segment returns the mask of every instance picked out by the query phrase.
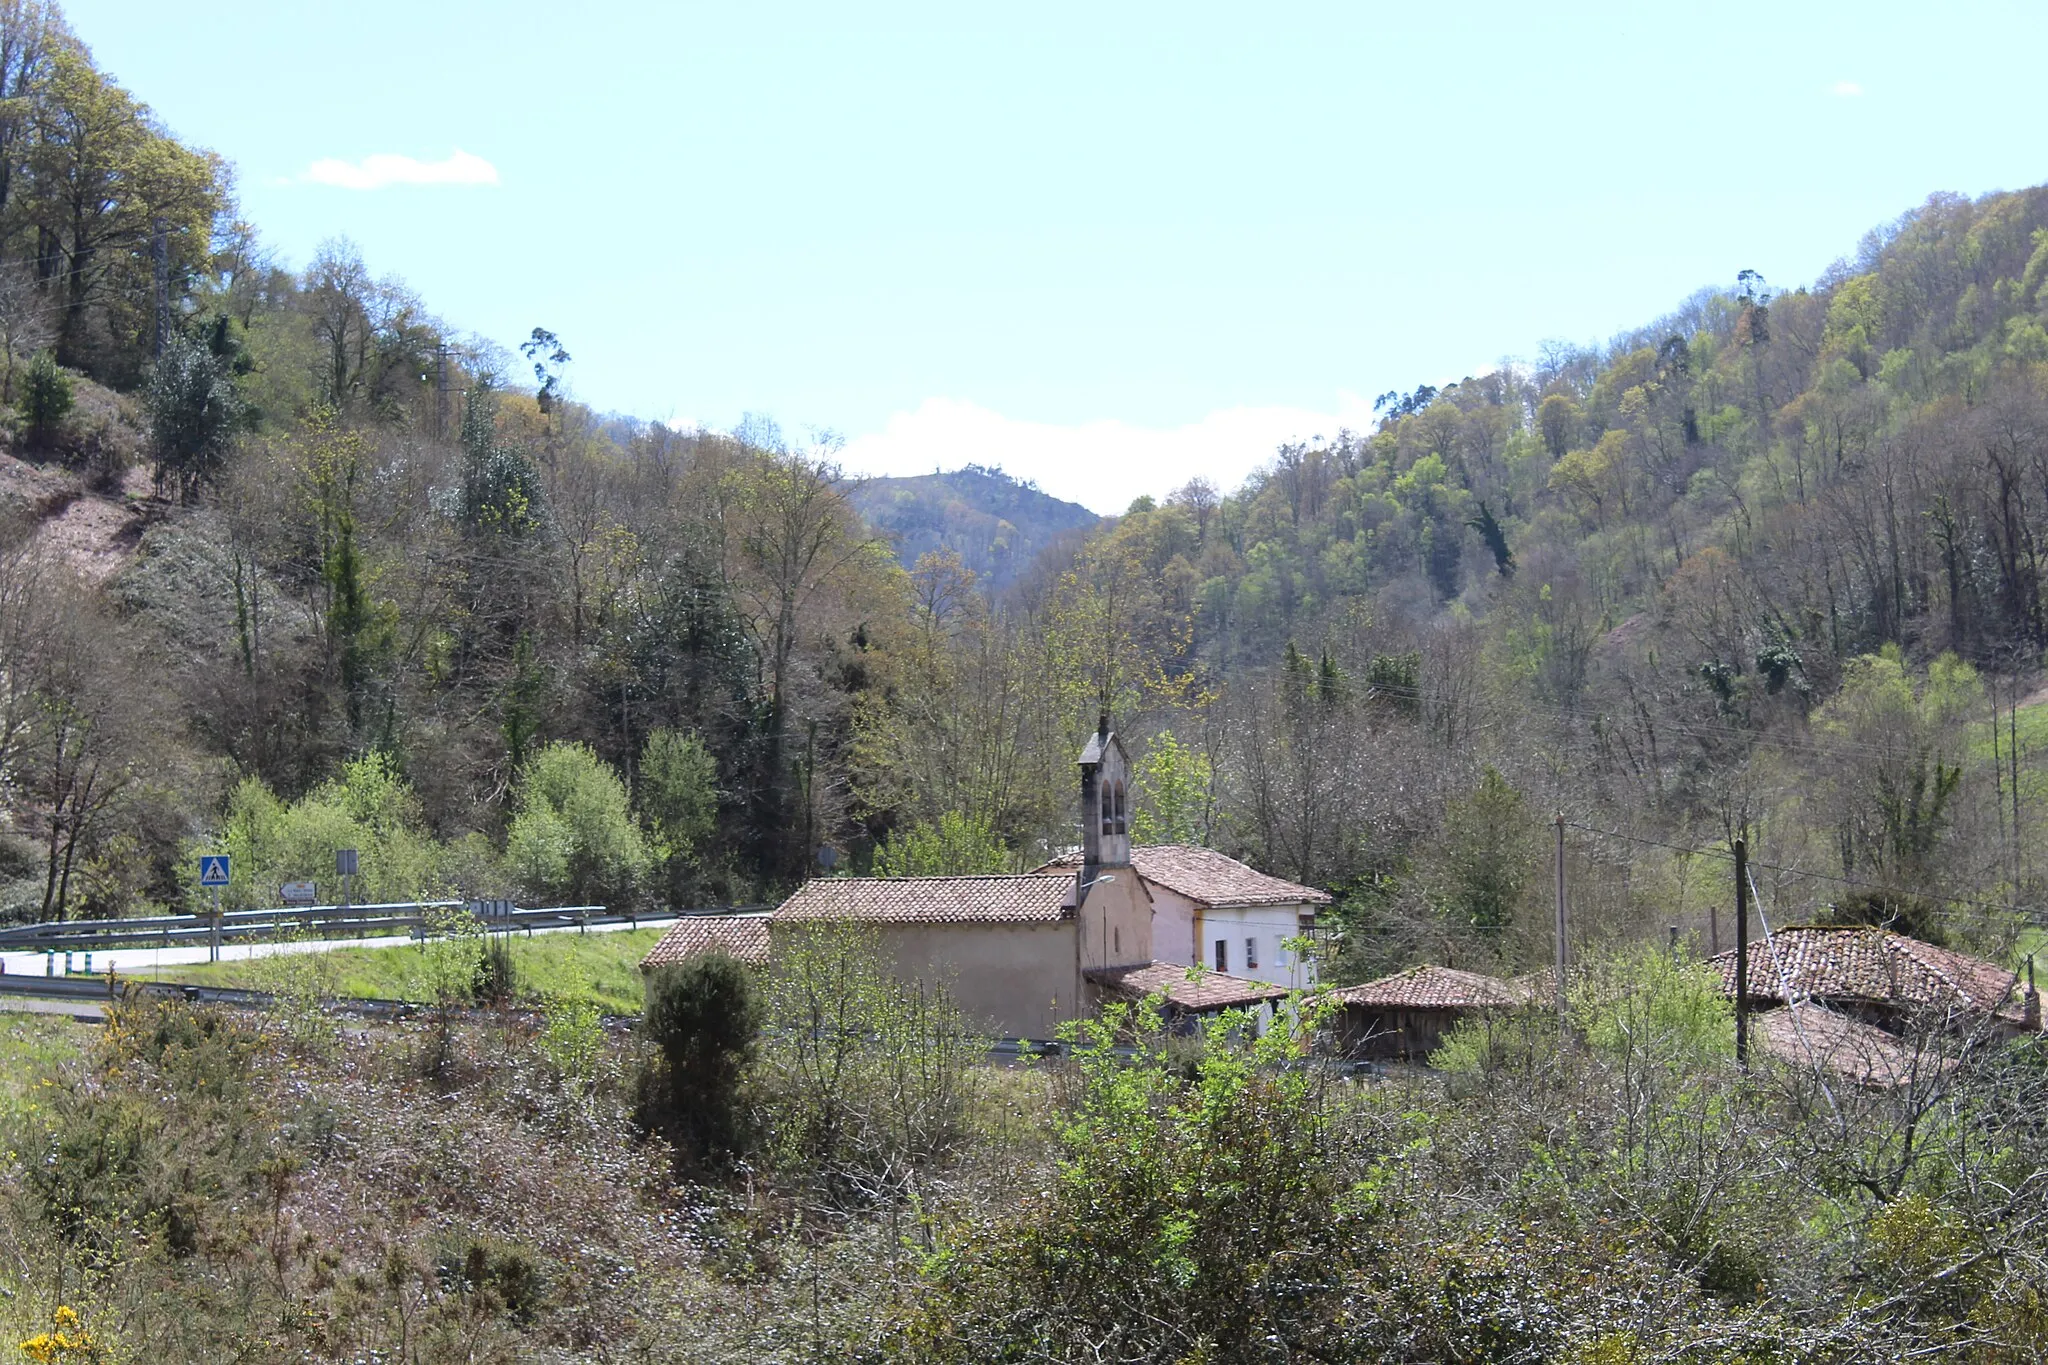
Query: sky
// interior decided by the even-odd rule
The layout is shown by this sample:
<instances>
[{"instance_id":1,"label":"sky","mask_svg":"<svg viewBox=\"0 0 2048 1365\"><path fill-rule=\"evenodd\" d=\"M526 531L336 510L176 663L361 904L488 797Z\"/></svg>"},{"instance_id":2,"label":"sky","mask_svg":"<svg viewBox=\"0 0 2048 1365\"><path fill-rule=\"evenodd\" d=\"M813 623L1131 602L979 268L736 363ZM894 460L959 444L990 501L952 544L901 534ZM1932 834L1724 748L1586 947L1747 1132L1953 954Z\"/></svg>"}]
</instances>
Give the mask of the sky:
<instances>
[{"instance_id":1,"label":"sky","mask_svg":"<svg viewBox=\"0 0 2048 1365\"><path fill-rule=\"evenodd\" d=\"M1069 5L350 3L68 1L65 11L98 60L179 135L234 162L243 214L286 263L303 266L324 239L345 236L456 330L512 346L539 325L562 337L572 394L598 409L722 430L767 415L795 441L835 433L850 471L887 475L989 463L1105 513L1199 475L1233 488L1280 443L1369 427L1374 396L1482 372L1554 339L1596 344L1750 268L1779 288L1810 282L1873 228L1943 190L1975 195L2048 181L2037 98L2048 5L1986 3L1463 4Z\"/></svg>"}]
</instances>

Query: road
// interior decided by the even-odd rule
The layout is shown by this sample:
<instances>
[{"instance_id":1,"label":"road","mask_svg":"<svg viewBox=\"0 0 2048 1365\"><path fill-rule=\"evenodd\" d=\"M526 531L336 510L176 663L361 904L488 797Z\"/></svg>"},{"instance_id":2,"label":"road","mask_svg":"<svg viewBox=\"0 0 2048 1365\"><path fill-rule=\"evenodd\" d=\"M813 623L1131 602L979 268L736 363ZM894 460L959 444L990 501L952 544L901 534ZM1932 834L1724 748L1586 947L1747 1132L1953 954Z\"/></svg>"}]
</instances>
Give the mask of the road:
<instances>
[{"instance_id":1,"label":"road","mask_svg":"<svg viewBox=\"0 0 2048 1365\"><path fill-rule=\"evenodd\" d=\"M121 948L92 954L92 971L98 975L110 970L125 973L145 973L161 967L208 963L210 956L208 947L201 944L168 948L146 947ZM410 946L415 940L402 936L301 941L276 943L248 942L224 944L220 952L221 961L242 961L274 955L329 951L341 948L386 948ZM46 975L45 955L40 952L0 952L0 966L8 975ZM672 917L646 917L635 923L591 924L579 931L592 934L664 927L674 922ZM579 932L577 925L516 932L542 935ZM84 970L84 952L70 954L74 969ZM63 973L65 953L56 954L56 971Z\"/></svg>"}]
</instances>

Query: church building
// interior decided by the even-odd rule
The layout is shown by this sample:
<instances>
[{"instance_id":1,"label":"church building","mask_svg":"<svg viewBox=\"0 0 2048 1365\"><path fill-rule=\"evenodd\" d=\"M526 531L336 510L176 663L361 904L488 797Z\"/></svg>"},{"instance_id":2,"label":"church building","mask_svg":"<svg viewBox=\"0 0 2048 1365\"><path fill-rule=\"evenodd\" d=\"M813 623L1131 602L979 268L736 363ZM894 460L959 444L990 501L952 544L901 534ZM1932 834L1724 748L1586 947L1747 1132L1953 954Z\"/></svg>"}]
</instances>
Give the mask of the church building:
<instances>
[{"instance_id":1,"label":"church building","mask_svg":"<svg viewBox=\"0 0 2048 1365\"><path fill-rule=\"evenodd\" d=\"M645 969L726 944L728 937L751 960L773 959L776 939L818 922L857 922L871 927L897 973L947 987L965 1012L996 1037L1050 1038L1060 1023L1097 1009L1104 999L1163 994L1168 1012L1184 1020L1225 1009L1257 1007L1316 984L1314 958L1304 950L1328 894L1263 874L1214 850L1185 845L1133 846L1130 833L1131 760L1104 715L1080 757L1081 848L1024 875L889 878L834 877L814 879L766 916L688 916L673 927L642 965Z\"/></svg>"}]
</instances>

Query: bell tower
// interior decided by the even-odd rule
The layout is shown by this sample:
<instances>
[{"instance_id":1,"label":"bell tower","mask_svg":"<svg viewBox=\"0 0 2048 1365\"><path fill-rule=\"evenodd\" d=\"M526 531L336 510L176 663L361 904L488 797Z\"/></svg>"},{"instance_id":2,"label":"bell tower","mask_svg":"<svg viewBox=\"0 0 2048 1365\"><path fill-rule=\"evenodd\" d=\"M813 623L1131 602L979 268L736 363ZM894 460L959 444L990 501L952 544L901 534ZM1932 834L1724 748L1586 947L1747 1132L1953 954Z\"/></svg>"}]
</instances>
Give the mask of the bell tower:
<instances>
[{"instance_id":1,"label":"bell tower","mask_svg":"<svg viewBox=\"0 0 2048 1365\"><path fill-rule=\"evenodd\" d=\"M1079 880L1081 894L1105 869L1129 867L1131 847L1129 828L1129 761L1120 740L1110 728L1107 711L1099 715L1098 728L1080 756L1081 789L1082 865Z\"/></svg>"}]
</instances>

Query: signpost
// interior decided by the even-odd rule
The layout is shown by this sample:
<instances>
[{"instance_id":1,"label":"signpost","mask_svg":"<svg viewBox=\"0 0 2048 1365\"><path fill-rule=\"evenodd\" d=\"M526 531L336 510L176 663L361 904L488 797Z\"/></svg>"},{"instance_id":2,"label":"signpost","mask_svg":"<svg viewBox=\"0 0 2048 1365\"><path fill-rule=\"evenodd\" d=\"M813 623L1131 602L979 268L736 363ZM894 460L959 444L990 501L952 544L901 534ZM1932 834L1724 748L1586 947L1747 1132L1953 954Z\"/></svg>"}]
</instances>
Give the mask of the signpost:
<instances>
[{"instance_id":1,"label":"signpost","mask_svg":"<svg viewBox=\"0 0 2048 1365\"><path fill-rule=\"evenodd\" d=\"M222 915L221 906L221 890L230 883L231 863L229 854L201 855L199 859L199 880L202 887L212 889L213 903L210 942L210 961L218 962L220 955Z\"/></svg>"},{"instance_id":2,"label":"signpost","mask_svg":"<svg viewBox=\"0 0 2048 1365\"><path fill-rule=\"evenodd\" d=\"M352 904L352 892L354 888L354 879L358 873L358 852L355 848L337 849L336 856L336 872L342 883L341 905L345 908Z\"/></svg>"},{"instance_id":3,"label":"signpost","mask_svg":"<svg viewBox=\"0 0 2048 1365\"><path fill-rule=\"evenodd\" d=\"M311 880L297 880L283 883L280 889L280 895L284 905L313 905L317 903L317 884Z\"/></svg>"}]
</instances>

